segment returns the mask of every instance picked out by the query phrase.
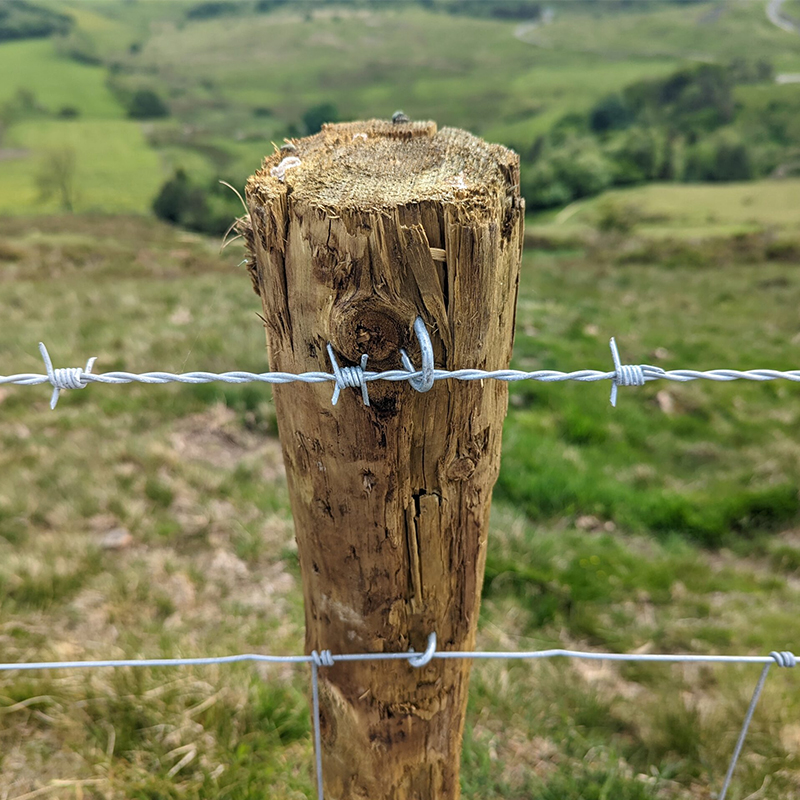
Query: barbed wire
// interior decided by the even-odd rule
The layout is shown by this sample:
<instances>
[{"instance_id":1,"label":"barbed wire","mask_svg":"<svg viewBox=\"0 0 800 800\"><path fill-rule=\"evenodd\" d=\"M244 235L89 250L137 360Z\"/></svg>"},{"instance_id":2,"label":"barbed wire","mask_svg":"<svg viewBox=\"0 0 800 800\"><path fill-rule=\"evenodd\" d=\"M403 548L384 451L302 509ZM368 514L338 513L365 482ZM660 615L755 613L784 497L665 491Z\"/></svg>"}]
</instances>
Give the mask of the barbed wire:
<instances>
[{"instance_id":1,"label":"barbed wire","mask_svg":"<svg viewBox=\"0 0 800 800\"><path fill-rule=\"evenodd\" d=\"M0 384L31 386L49 383L53 389L50 405L55 408L62 390L83 388L92 383L116 385L134 383L157 385L170 383L201 384L216 382L235 384L258 382L272 384L305 383L310 384L334 382L332 405L337 404L341 391L347 388L360 388L364 405L369 406L368 384L375 381L408 382L418 392L428 391L436 381L447 380L473 381L496 380L509 382L530 381L549 383L569 381L585 382L612 381L610 403L616 407L619 386L641 386L650 381L665 380L684 383L699 380L722 382L745 380L759 382L781 380L800 382L800 370L751 369L669 370L646 364L622 364L615 339L611 337L610 344L614 369L610 371L584 369L568 372L553 370L520 371L515 369L489 370L468 368L452 370L439 369L434 366L432 342L423 321L419 316L413 324L422 355L422 366L417 371L405 350L399 352L403 368L376 372L366 369L368 355L363 355L358 365L340 367L330 342L327 348L333 372L312 371L302 373L233 371L221 373L198 371L177 374L160 371L137 373L118 371L99 374L92 373L96 358L89 358L85 368L54 368L48 350L42 342L39 347L47 374L25 373L0 377Z\"/></svg>"},{"instance_id":2,"label":"barbed wire","mask_svg":"<svg viewBox=\"0 0 800 800\"><path fill-rule=\"evenodd\" d=\"M425 651L365 653L334 654L329 650L313 651L309 654L280 656L261 654L241 654L211 657L32 662L0 663L0 672L20 671L137 667L171 667L221 665L244 662L306 664L311 666L312 711L317 792L318 800L324 800L323 773L319 695L319 669L332 667L338 663L373 661L407 661L413 668L422 669L434 660L470 659L475 660L504 659L537 660L558 658L634 662L745 664L762 664L763 668L751 697L723 783L717 800L725 800L737 764L743 748L747 733L771 666L789 668L797 666L797 657L791 651L773 651L768 656L680 654L617 653L585 651L557 648L533 651L443 651L437 649L437 638L435 632L429 634Z\"/></svg>"},{"instance_id":3,"label":"barbed wire","mask_svg":"<svg viewBox=\"0 0 800 800\"><path fill-rule=\"evenodd\" d=\"M623 365L614 337L610 341L614 369L610 371L585 369L569 372L550 370L523 371L511 369L499 370L466 369L448 370L435 368L432 343L423 320L418 316L413 326L421 351L421 367L417 371L405 350L399 352L403 369L376 372L366 370L368 356L363 354L358 365L340 367L330 342L327 349L333 372L308 372L302 373L237 371L218 373L200 371L177 374L163 371L134 373L120 371L98 374L92 372L96 358L90 358L84 368L54 368L47 347L38 343L47 374L26 373L0 377L0 384L34 386L49 383L52 387L51 408L55 408L61 392L66 389L81 389L92 383L115 385L133 383L156 385L169 383L200 384L219 382L234 384L257 382L273 384L334 382L332 404L336 405L342 391L347 388L360 388L364 405L369 406L368 384L374 381L407 382L417 391L426 392L439 380L481 381L486 380L556 382L572 381L583 382L612 381L610 402L615 407L619 386L640 386L655 380L686 382L701 380L724 382L736 380L762 381L785 380L800 382L800 370L783 371L768 369L665 370L648 364ZM213 657L0 663L0 672L54 669L205 666L248 662L309 664L311 669L313 719L317 790L319 800L324 800L318 671L340 662L406 660L412 667L423 668L435 659L514 659L529 660L559 658L635 662L761 664L763 668L750 701L718 799L725 800L747 733L771 666L795 667L797 658L789 651L773 652L766 656L678 654L602 653L557 648L537 651L438 651L435 633L431 632L425 652L333 654L329 649L305 655L276 656L264 654L241 654Z\"/></svg>"}]
</instances>

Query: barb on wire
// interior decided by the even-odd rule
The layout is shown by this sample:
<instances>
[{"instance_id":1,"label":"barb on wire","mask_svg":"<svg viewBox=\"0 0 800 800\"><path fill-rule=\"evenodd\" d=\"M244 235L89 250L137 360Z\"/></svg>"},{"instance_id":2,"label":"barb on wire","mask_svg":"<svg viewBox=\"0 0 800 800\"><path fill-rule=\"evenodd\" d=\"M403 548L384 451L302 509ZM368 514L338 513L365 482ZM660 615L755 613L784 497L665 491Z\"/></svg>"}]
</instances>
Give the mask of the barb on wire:
<instances>
[{"instance_id":1,"label":"barb on wire","mask_svg":"<svg viewBox=\"0 0 800 800\"><path fill-rule=\"evenodd\" d=\"M40 351L45 364L46 374L19 374L0 377L0 384L31 386L48 383L54 388L50 406L55 407L61 389L83 388L90 383L113 384L141 383L151 385L171 383L200 384L219 382L234 384L257 382L272 384L286 384L296 382L312 384L330 382L335 383L332 402L335 406L344 388L360 388L364 405L369 406L368 383L374 381L407 382L418 392L428 391L436 381L447 380L473 381L496 380L509 382L532 381L551 383L570 381L584 382L611 381L611 404L615 407L619 386L639 386L654 380L685 382L704 380L723 382L745 380L758 382L780 380L800 382L800 370L753 369L749 370L715 369L705 371L684 369L668 370L647 364L631 365L622 364L615 339L610 341L614 369L610 371L586 369L569 372L550 370L523 371L511 369L489 370L467 368L453 370L435 369L431 340L423 320L418 316L413 327L419 343L422 356L421 368L417 371L404 349L399 352L403 368L378 372L366 370L367 354L363 354L358 365L340 367L330 343L327 348L333 372L316 371L300 373L274 372L254 373L242 371L215 373L198 371L179 374L164 372L131 373L127 372L92 373L95 358L89 359L85 368L54 369L45 345L40 344Z\"/></svg>"},{"instance_id":2,"label":"barb on wire","mask_svg":"<svg viewBox=\"0 0 800 800\"><path fill-rule=\"evenodd\" d=\"M87 385L86 378L91 372L97 357L92 357L88 359L85 369L77 368L68 368L54 369L47 348L41 341L38 346L45 366L48 380L53 387L53 391L50 403L51 409L55 409L62 389L82 389Z\"/></svg>"},{"instance_id":3,"label":"barb on wire","mask_svg":"<svg viewBox=\"0 0 800 800\"><path fill-rule=\"evenodd\" d=\"M648 365L622 365L615 338L611 337L610 342L613 363L615 367L611 390L610 401L612 406L616 407L618 386L643 386L647 380L654 380L665 376L665 369Z\"/></svg>"}]
</instances>

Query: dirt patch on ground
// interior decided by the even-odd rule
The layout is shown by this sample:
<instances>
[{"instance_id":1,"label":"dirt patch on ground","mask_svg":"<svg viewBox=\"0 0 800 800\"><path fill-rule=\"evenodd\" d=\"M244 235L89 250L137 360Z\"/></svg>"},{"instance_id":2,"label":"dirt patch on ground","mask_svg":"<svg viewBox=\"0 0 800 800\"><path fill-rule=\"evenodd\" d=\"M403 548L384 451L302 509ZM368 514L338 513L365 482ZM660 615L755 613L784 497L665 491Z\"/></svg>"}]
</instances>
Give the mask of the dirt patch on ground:
<instances>
[{"instance_id":1,"label":"dirt patch on ground","mask_svg":"<svg viewBox=\"0 0 800 800\"><path fill-rule=\"evenodd\" d=\"M230 471L243 461L259 460L262 465L264 480L275 480L284 474L280 443L277 437L267 436L244 428L236 412L221 403L215 405L206 412L188 417L177 425L170 438L173 448L182 459L204 462Z\"/></svg>"},{"instance_id":2,"label":"dirt patch on ground","mask_svg":"<svg viewBox=\"0 0 800 800\"><path fill-rule=\"evenodd\" d=\"M27 157L30 153L30 151L24 148L0 148L0 161L20 159Z\"/></svg>"}]
</instances>

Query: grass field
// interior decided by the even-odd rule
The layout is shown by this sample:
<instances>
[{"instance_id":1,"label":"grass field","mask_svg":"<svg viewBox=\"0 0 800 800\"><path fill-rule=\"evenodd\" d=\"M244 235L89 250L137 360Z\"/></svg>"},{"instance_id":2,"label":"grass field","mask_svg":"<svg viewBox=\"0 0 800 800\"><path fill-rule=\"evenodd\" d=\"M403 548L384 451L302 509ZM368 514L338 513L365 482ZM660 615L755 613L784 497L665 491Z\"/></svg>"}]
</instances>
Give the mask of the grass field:
<instances>
[{"instance_id":1,"label":"grass field","mask_svg":"<svg viewBox=\"0 0 800 800\"><path fill-rule=\"evenodd\" d=\"M652 184L634 188L608 191L599 197L576 202L566 208L540 215L533 219L528 231L563 237L589 235L595 230L603 211L611 207L621 210L639 235L656 237L701 238L768 231L778 236L795 232L797 228L797 209L795 200L800 194L800 179L786 179L724 184Z\"/></svg>"},{"instance_id":2,"label":"grass field","mask_svg":"<svg viewBox=\"0 0 800 800\"><path fill-rule=\"evenodd\" d=\"M0 184L0 213L15 214L58 210L58 200L56 196L47 202L40 200L35 176L41 172L48 153L69 146L75 154L76 166L75 184L76 192L75 211L139 211L147 208L167 172L163 169L158 154L147 146L140 124L125 120L84 120L27 122L15 125L6 140L10 146L29 150L27 155L3 162L3 178Z\"/></svg>"},{"instance_id":3,"label":"grass field","mask_svg":"<svg viewBox=\"0 0 800 800\"><path fill-rule=\"evenodd\" d=\"M750 58L769 58L781 72L800 70L800 37L793 36L771 24L766 16L763 3L746 0L732 0L724 3L712 2L658 7L654 4L637 4L620 14L606 15L602 11L570 13L570 4L560 4L552 23L532 32L531 39L542 47L556 49L562 52L572 51L596 53L621 58L656 56L685 60L724 61L747 54Z\"/></svg>"},{"instance_id":4,"label":"grass field","mask_svg":"<svg viewBox=\"0 0 800 800\"><path fill-rule=\"evenodd\" d=\"M619 650L760 653L797 646L800 554L796 489L800 472L797 395L789 385L694 385L624 390L615 411L608 406L607 386L528 386L513 389L494 515L479 639L481 648L530 648L557 645ZM4 660L175 655L263 650L282 653L302 650L302 602L288 503L269 392L263 386L98 387L66 393L54 414L45 387L0 390L0 649ZM311 750L304 671L240 668L0 675L0 790L10 799L49 785L52 796L106 798L311 797ZM608 799L711 798L721 782L757 669L497 662L474 668L462 785L465 798ZM36 341L47 341L57 365L99 355L98 369L264 369L265 360L258 304L234 251L218 256L218 244L133 217L52 217L0 221L3 372L40 370ZM623 256L613 238L554 250L529 242L519 308L515 365L572 368L608 365L607 337L616 333L625 357L670 366L796 366L800 277L786 263L765 256L746 264L723 249L702 268L670 262L670 250L651 250L646 260ZM762 789L780 798L800 798L800 692L792 673L775 672L767 686L731 797L741 800ZM111 531L131 541L120 550L102 547Z\"/></svg>"},{"instance_id":5,"label":"grass field","mask_svg":"<svg viewBox=\"0 0 800 800\"><path fill-rule=\"evenodd\" d=\"M57 54L53 41L45 39L5 43L0 48L0 74L4 75L0 88L0 104L9 101L21 89L32 92L43 111L55 114L65 107L72 107L82 116L97 119L115 119L124 115L123 110L105 84L106 71L103 67L84 64Z\"/></svg>"},{"instance_id":6,"label":"grass field","mask_svg":"<svg viewBox=\"0 0 800 800\"><path fill-rule=\"evenodd\" d=\"M96 355L98 371L267 369L260 310L235 244L220 254L219 242L161 225L146 215L160 184L179 166L204 185L221 175L239 184L316 103L331 102L342 118L388 116L397 108L528 150L568 112L586 113L597 100L640 79L667 75L688 62L765 57L781 72L800 72L800 40L768 23L762 1L598 7L558 2L553 19L541 26L432 13L410 4L363 8L290 7L271 14L237 13L206 21L187 18L192 2L51 1L77 21L73 40L0 43L0 374L42 370L36 342L45 340L57 366L77 365ZM659 384L622 390L614 410L605 384L513 385L494 506L478 645L482 649L578 648L619 651L763 654L797 647L800 639L800 405L797 384ZM53 414L47 388L0 387L0 661L301 652L303 648L302 590L273 406L266 386L94 386L66 393ZM608 338L616 336L624 362L687 368L800 366L800 177L723 184L655 184L611 191L528 220L513 367L611 370ZM0 800L179 800L313 797L307 671L240 665L202 669L0 673ZM719 789L759 668L510 661L475 665L461 777L466 800L712 800ZM800 686L794 673L775 669L756 714L729 800L800 800ZM797 86L762 83L735 86L740 129L757 131L769 117L775 141L788 148L798 142ZM58 200L41 201L36 180L49 153L66 147L76 155L76 214L59 216ZM144 121L127 118L127 93L151 88L170 105L170 117ZM6 114L21 92L36 106L20 116ZM86 64L64 55L70 43L84 49Z\"/></svg>"},{"instance_id":7,"label":"grass field","mask_svg":"<svg viewBox=\"0 0 800 800\"><path fill-rule=\"evenodd\" d=\"M689 9L648 4L647 10L604 11L598 16L568 3L559 4L551 23L520 34L519 23L434 13L403 3L384 8L307 8L258 14L249 11L207 20L188 19L189 2L140 3L100 0L90 3L62 3L60 7L75 16L77 49L100 63L91 65L69 58L48 39L0 45L0 71L7 78L0 89L0 105L21 89L31 92L47 117L10 125L1 147L29 147L30 158L4 161L0 184L0 211L52 212L29 199L42 139L70 137L68 122L54 117L64 107L78 110L87 140L127 149L142 126L132 121L123 137L98 124L125 116L124 94L143 88L152 89L170 104L171 118L146 124L146 146L161 157L144 160L141 141L132 150L137 183L126 202L112 204L107 210L148 211L155 189L173 167L184 166L199 182L218 175L240 185L277 141L303 128L303 114L318 103L331 103L341 118L387 116L400 107L415 118L432 118L442 125L458 125L525 152L566 113L585 113L601 98L640 79L660 77L697 58L725 61L740 54L771 59L779 71L800 71L800 39L769 25L760 2L696 3ZM788 103L786 136L791 139L798 86L740 87L738 101L757 122L771 104ZM84 208L104 208L108 198L97 180L83 181ZM131 180L125 164L108 163L102 168L111 185ZM47 133L28 139L31 125L46 127Z\"/></svg>"}]
</instances>

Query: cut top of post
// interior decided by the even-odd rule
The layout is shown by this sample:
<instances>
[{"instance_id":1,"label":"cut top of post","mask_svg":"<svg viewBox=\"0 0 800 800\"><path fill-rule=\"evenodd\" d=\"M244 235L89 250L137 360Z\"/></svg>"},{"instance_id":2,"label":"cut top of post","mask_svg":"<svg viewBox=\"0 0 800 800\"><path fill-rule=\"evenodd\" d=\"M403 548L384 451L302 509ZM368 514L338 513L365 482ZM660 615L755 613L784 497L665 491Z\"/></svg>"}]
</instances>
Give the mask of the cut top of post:
<instances>
[{"instance_id":1,"label":"cut top of post","mask_svg":"<svg viewBox=\"0 0 800 800\"><path fill-rule=\"evenodd\" d=\"M374 211L427 202L434 202L463 207L474 214L508 204L519 189L519 160L516 153L500 145L490 144L463 130L451 128L437 129L435 122L400 122L372 120L327 125L315 136L294 140L265 160L261 169L248 180L247 192L250 197L257 197L266 205L281 195L291 195L292 202L300 202L335 213L343 210Z\"/></svg>"}]
</instances>

